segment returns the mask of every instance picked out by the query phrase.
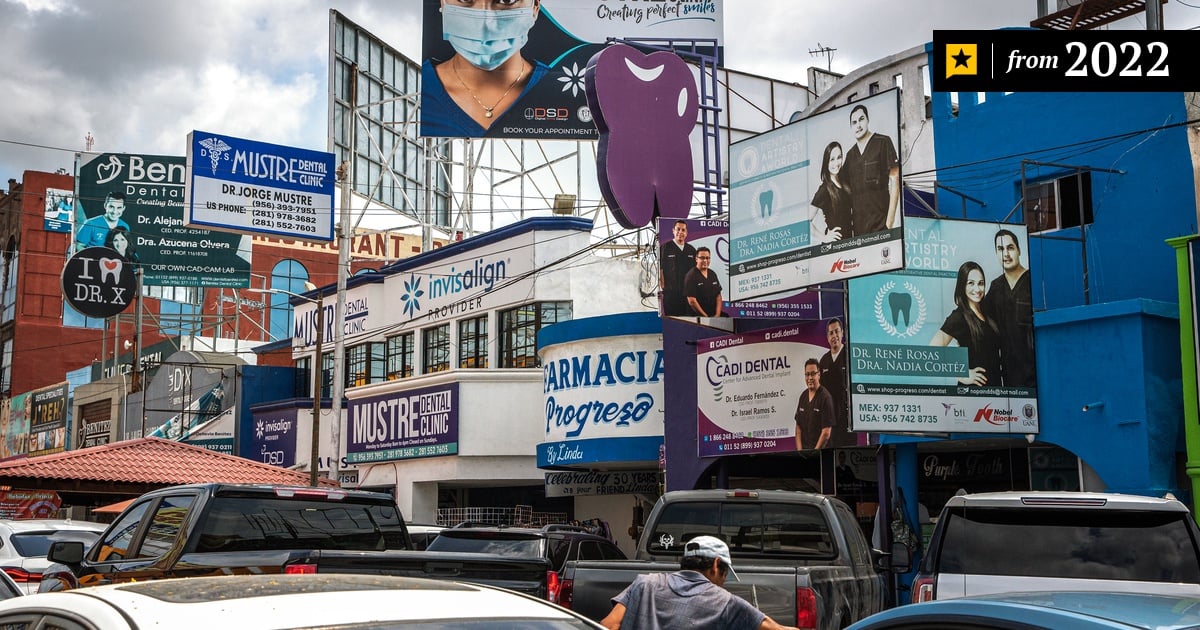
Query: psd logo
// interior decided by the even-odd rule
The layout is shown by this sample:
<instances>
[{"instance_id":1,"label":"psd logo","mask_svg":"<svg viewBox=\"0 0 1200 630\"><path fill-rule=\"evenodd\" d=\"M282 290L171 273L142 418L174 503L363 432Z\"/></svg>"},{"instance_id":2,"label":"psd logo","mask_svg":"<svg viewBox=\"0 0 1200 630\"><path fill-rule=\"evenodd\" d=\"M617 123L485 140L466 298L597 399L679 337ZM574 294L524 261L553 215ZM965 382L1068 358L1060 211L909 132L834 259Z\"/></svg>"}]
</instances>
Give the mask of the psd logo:
<instances>
[{"instance_id":1,"label":"psd logo","mask_svg":"<svg viewBox=\"0 0 1200 630\"><path fill-rule=\"evenodd\" d=\"M524 111L524 116L526 120L537 121L565 121L569 119L570 114L567 108L528 107L527 107Z\"/></svg>"}]
</instances>

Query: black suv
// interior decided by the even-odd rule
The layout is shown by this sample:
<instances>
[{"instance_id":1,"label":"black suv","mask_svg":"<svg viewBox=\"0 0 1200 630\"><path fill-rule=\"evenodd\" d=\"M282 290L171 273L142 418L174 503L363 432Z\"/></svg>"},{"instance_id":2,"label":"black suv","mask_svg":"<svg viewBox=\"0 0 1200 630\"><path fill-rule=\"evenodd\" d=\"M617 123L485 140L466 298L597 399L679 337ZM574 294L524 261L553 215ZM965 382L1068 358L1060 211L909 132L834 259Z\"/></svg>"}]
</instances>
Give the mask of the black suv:
<instances>
[{"instance_id":1,"label":"black suv","mask_svg":"<svg viewBox=\"0 0 1200 630\"><path fill-rule=\"evenodd\" d=\"M623 560L628 558L611 540L591 533L586 528L572 525L547 525L541 528L497 526L491 526L474 523L466 523L441 531L428 547L428 551L485 553L517 558L543 558L548 560L555 571L547 575L548 600L557 604L563 569L569 560Z\"/></svg>"}]
</instances>

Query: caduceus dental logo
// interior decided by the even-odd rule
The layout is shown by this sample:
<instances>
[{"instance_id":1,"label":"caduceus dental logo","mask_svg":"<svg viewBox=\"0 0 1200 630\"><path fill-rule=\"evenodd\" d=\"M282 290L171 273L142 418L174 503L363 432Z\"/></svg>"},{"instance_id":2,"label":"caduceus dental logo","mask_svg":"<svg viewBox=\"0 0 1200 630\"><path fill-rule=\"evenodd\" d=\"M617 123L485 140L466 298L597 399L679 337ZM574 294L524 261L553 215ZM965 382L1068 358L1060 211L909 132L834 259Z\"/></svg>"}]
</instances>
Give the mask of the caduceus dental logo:
<instances>
[{"instance_id":1,"label":"caduceus dental logo","mask_svg":"<svg viewBox=\"0 0 1200 630\"><path fill-rule=\"evenodd\" d=\"M712 393L714 401L720 402L723 397L723 378L729 371L729 359L724 355L718 355L707 358L705 369L705 374L708 381L712 388Z\"/></svg>"},{"instance_id":2,"label":"caduceus dental logo","mask_svg":"<svg viewBox=\"0 0 1200 630\"><path fill-rule=\"evenodd\" d=\"M105 184L112 181L121 175L123 171L123 165L119 158L115 155L110 155L107 162L99 163L96 167L97 177L96 184Z\"/></svg>"},{"instance_id":3,"label":"caduceus dental logo","mask_svg":"<svg viewBox=\"0 0 1200 630\"><path fill-rule=\"evenodd\" d=\"M927 314L926 302L922 294L911 282L905 281L902 286L902 290L897 289L896 282L890 279L882 285L876 293L874 301L874 315L881 329L892 337L903 339L911 338L921 330L926 320Z\"/></svg>"},{"instance_id":4,"label":"caduceus dental logo","mask_svg":"<svg viewBox=\"0 0 1200 630\"><path fill-rule=\"evenodd\" d=\"M211 137L200 141L198 144L203 148L200 152L201 157L209 157L212 173L216 174L219 163L222 159L229 161L229 157L228 152L233 148L218 137Z\"/></svg>"}]
</instances>

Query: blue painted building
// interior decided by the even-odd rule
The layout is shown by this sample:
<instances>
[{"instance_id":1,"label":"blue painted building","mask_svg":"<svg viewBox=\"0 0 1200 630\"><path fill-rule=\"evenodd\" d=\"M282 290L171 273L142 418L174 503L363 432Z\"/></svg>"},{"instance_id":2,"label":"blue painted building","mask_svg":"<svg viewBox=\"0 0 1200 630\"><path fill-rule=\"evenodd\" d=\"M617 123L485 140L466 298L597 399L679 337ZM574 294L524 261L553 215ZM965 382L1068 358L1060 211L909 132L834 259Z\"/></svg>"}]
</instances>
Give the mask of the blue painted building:
<instances>
[{"instance_id":1,"label":"blue painted building","mask_svg":"<svg viewBox=\"0 0 1200 630\"><path fill-rule=\"evenodd\" d=\"M1175 254L1166 239L1196 232L1193 168L1184 123L1187 117L1183 93L933 93L932 102L937 182L982 202L966 204L965 218L1026 224L1030 232L1028 256L1033 289L1041 430L1032 443L1060 447L1080 458L1080 488L1157 495L1182 489L1182 398ZM938 208L962 208L959 196L939 191ZM897 465L899 481L913 483L918 475ZM883 443L905 443L905 439L883 437ZM1039 489L1035 474L1030 474L1031 487ZM898 462L909 457L900 450Z\"/></svg>"}]
</instances>

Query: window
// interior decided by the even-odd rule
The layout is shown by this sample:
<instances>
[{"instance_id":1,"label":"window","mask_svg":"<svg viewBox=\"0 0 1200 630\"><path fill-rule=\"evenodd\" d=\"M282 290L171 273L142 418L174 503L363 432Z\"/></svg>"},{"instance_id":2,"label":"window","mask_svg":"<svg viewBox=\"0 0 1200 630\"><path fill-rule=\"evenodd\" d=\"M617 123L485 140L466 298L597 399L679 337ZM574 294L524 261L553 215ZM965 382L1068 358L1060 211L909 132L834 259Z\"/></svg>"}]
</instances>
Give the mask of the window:
<instances>
[{"instance_id":1,"label":"window","mask_svg":"<svg viewBox=\"0 0 1200 630\"><path fill-rule=\"evenodd\" d=\"M387 380L394 380L411 376L414 372L414 334L410 332L398 336L390 337L386 340L386 364L387 369L386 376Z\"/></svg>"},{"instance_id":2,"label":"window","mask_svg":"<svg viewBox=\"0 0 1200 630\"><path fill-rule=\"evenodd\" d=\"M353 387L385 381L385 344L380 342L373 342L357 345L346 350L346 387Z\"/></svg>"},{"instance_id":3,"label":"window","mask_svg":"<svg viewBox=\"0 0 1200 630\"><path fill-rule=\"evenodd\" d=\"M248 496L244 497L223 496L215 500L196 528L198 540L196 552L220 552L270 551L318 548L367 551L367 550L406 549L403 525L399 511L391 506L343 501L306 500Z\"/></svg>"},{"instance_id":4,"label":"window","mask_svg":"<svg viewBox=\"0 0 1200 630\"><path fill-rule=\"evenodd\" d=\"M179 534L181 525L195 500L195 496L170 496L162 499L157 508L138 551L138 558L158 558L170 550Z\"/></svg>"},{"instance_id":5,"label":"window","mask_svg":"<svg viewBox=\"0 0 1200 630\"><path fill-rule=\"evenodd\" d=\"M880 88L879 82L871 82L868 87L868 91L869 95L873 95L879 92Z\"/></svg>"},{"instance_id":6,"label":"window","mask_svg":"<svg viewBox=\"0 0 1200 630\"><path fill-rule=\"evenodd\" d=\"M297 369L296 391L310 397L313 395L312 388L313 375L312 370L313 360L312 355L296 359L295 365ZM321 397L331 397L333 373L333 352L329 351L322 354Z\"/></svg>"},{"instance_id":7,"label":"window","mask_svg":"<svg viewBox=\"0 0 1200 630\"><path fill-rule=\"evenodd\" d=\"M488 368L488 319L486 315L481 317L458 321L459 358L458 363L460 368Z\"/></svg>"},{"instance_id":8,"label":"window","mask_svg":"<svg viewBox=\"0 0 1200 630\"><path fill-rule=\"evenodd\" d=\"M197 305L201 304L201 287L151 286L143 286L143 296L192 305Z\"/></svg>"},{"instance_id":9,"label":"window","mask_svg":"<svg viewBox=\"0 0 1200 630\"><path fill-rule=\"evenodd\" d=\"M1081 210L1084 225L1093 222L1090 172L1082 172L1073 175L1026 185L1024 193L1024 217L1030 233L1054 230L1080 226Z\"/></svg>"},{"instance_id":10,"label":"window","mask_svg":"<svg viewBox=\"0 0 1200 630\"><path fill-rule=\"evenodd\" d=\"M305 267L300 262L289 259L285 259L276 264L272 270L269 288L300 294L305 292L305 282L309 280L309 275ZM268 331L272 339L277 340L292 337L293 329L293 308L289 301L290 296L282 293L271 293L269 297L270 314Z\"/></svg>"},{"instance_id":11,"label":"window","mask_svg":"<svg viewBox=\"0 0 1200 630\"><path fill-rule=\"evenodd\" d=\"M538 302L517 307L511 310L500 312L500 368L519 368L539 366L536 351L537 333L542 327L571 319L571 302Z\"/></svg>"},{"instance_id":12,"label":"window","mask_svg":"<svg viewBox=\"0 0 1200 630\"><path fill-rule=\"evenodd\" d=\"M423 373L427 374L443 371L450 369L450 329L449 324L438 326L422 330L423 352Z\"/></svg>"},{"instance_id":13,"label":"window","mask_svg":"<svg viewBox=\"0 0 1200 630\"><path fill-rule=\"evenodd\" d=\"M2 363L0 363L0 392L7 396L11 390L11 384L13 365L13 338L8 338L3 340L2 349L0 353Z\"/></svg>"},{"instance_id":14,"label":"window","mask_svg":"<svg viewBox=\"0 0 1200 630\"><path fill-rule=\"evenodd\" d=\"M90 556L93 561L98 562L118 561L124 559L128 556L134 537L137 532L151 500L147 500L138 504L127 512L122 519L118 521L107 530L102 541L92 546Z\"/></svg>"},{"instance_id":15,"label":"window","mask_svg":"<svg viewBox=\"0 0 1200 630\"><path fill-rule=\"evenodd\" d=\"M819 508L813 505L759 503L733 504L714 502L680 502L667 505L660 515L651 539L650 548L651 553L675 554L682 552L684 542L699 535L711 535L726 541L734 553L774 556L781 555L815 557L831 557L834 552L833 540L829 526Z\"/></svg>"},{"instance_id":16,"label":"window","mask_svg":"<svg viewBox=\"0 0 1200 630\"><path fill-rule=\"evenodd\" d=\"M9 322L15 317L15 305L17 293L18 250L15 239L9 241L9 245L4 253L2 273L0 271L0 278L3 282L2 297L2 314L0 321Z\"/></svg>"}]
</instances>

